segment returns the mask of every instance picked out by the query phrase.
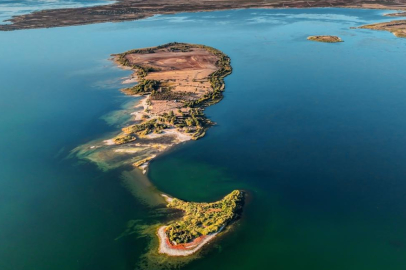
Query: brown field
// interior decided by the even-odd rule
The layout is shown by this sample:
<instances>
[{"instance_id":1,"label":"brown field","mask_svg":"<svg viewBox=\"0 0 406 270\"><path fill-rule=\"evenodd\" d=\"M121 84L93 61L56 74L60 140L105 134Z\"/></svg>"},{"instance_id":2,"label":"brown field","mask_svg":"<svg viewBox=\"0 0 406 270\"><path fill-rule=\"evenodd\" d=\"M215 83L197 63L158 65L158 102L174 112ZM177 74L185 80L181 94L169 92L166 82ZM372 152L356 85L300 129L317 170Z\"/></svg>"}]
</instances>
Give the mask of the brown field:
<instances>
[{"instance_id":1,"label":"brown field","mask_svg":"<svg viewBox=\"0 0 406 270\"><path fill-rule=\"evenodd\" d=\"M207 0L142 0L120 0L109 5L80 8L45 10L15 17L10 20L13 24L0 25L0 30L6 31L22 29L44 28L75 25L79 25L106 22L116 22L134 20L145 18L158 14L171 14L183 12L192 12L248 8L301 8L324 7L340 7L357 8L380 9L389 9L406 10L406 0L389 0L385 1L381 0L322 0L294 1L274 0Z\"/></svg>"},{"instance_id":2,"label":"brown field","mask_svg":"<svg viewBox=\"0 0 406 270\"><path fill-rule=\"evenodd\" d=\"M212 90L208 77L212 73L218 69L215 64L218 59L215 55L203 48L194 48L188 52L171 52L166 48L157 51L151 54L137 54L137 53L125 55L131 65L136 65L152 67L158 71L149 72L145 79L157 80L170 87L172 92L187 93L186 99L192 100L196 100L202 97L207 93ZM150 110L153 115L161 115L162 113L171 111L183 107L183 103L176 100L151 100L151 105Z\"/></svg>"}]
</instances>

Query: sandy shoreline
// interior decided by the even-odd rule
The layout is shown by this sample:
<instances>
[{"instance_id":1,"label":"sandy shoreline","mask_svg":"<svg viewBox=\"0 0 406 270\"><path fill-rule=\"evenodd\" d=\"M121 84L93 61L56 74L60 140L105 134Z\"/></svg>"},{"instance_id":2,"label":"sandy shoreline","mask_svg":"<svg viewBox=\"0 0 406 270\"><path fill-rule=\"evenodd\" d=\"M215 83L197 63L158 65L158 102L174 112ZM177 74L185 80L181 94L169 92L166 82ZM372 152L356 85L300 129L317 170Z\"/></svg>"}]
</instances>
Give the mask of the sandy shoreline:
<instances>
[{"instance_id":1,"label":"sandy shoreline","mask_svg":"<svg viewBox=\"0 0 406 270\"><path fill-rule=\"evenodd\" d=\"M177 209L183 211L183 217L170 223L166 226L161 226L157 229L156 234L159 240L158 253L170 256L189 256L199 251L204 246L211 241L228 226L239 217L239 212L244 203L244 192L239 190L235 190L228 194L221 200L210 203L200 202L202 203L186 202L176 198L171 197L165 194L159 194L167 203L167 208Z\"/></svg>"},{"instance_id":2,"label":"sandy shoreline","mask_svg":"<svg viewBox=\"0 0 406 270\"><path fill-rule=\"evenodd\" d=\"M202 247L216 237L217 235L223 228L220 229L219 232L211 234L206 236L189 248L185 249L174 248L171 244L170 244L165 232L166 226L161 226L157 231L157 235L159 239L159 245L158 252L162 254L165 254L171 256L188 256L193 254L200 250Z\"/></svg>"},{"instance_id":3,"label":"sandy shoreline","mask_svg":"<svg viewBox=\"0 0 406 270\"><path fill-rule=\"evenodd\" d=\"M224 226L216 233L211 234L206 236L196 243L192 244L187 248L174 248L170 243L165 231L167 226L162 226L158 228L158 229L156 234L159 240L159 244L158 251L159 253L164 254L171 256L188 256L193 254L200 250L203 246L214 238L219 233L223 230ZM167 203L170 203L175 199L165 194L161 194Z\"/></svg>"}]
</instances>

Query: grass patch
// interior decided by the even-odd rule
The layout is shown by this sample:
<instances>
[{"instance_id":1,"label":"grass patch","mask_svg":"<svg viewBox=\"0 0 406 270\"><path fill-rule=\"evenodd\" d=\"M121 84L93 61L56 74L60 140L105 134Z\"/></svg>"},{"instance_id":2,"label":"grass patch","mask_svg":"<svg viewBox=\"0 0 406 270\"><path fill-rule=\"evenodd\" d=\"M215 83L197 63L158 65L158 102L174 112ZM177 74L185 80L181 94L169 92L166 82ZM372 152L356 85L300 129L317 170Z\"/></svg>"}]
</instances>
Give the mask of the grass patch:
<instances>
[{"instance_id":1,"label":"grass patch","mask_svg":"<svg viewBox=\"0 0 406 270\"><path fill-rule=\"evenodd\" d=\"M180 220L168 225L166 229L166 233L170 241L175 244L188 243L199 237L218 232L221 228L237 218L242 208L244 197L244 192L237 190L235 190L219 201L211 203L205 203L187 202L174 198L168 205L168 207L184 211L184 217Z\"/></svg>"}]
</instances>

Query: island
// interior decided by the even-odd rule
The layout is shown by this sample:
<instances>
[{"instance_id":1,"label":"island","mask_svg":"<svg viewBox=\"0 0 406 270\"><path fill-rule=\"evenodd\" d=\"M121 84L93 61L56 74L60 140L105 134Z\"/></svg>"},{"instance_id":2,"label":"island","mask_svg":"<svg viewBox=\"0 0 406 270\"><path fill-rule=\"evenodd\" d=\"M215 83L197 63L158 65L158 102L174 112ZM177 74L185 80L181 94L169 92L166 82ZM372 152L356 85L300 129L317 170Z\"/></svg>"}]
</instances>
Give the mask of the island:
<instances>
[{"instance_id":1,"label":"island","mask_svg":"<svg viewBox=\"0 0 406 270\"><path fill-rule=\"evenodd\" d=\"M319 36L310 36L306 39L313 41L328 43L335 43L342 42L344 41L340 38L336 36L325 35L321 35Z\"/></svg>"},{"instance_id":2,"label":"island","mask_svg":"<svg viewBox=\"0 0 406 270\"><path fill-rule=\"evenodd\" d=\"M144 175L149 164L156 156L175 145L190 140L197 140L203 137L208 129L215 124L204 113L205 108L222 100L225 87L224 78L232 72L230 58L218 49L204 45L172 42L160 46L129 50L123 53L113 54L111 60L120 67L132 73L122 82L129 85L120 89L129 100L133 99L136 103L127 109L131 119L125 121L121 128L112 134L77 147L73 152L78 157L95 163L103 170L118 168L125 168L126 172L124 176L132 193L153 207L160 207L166 203L171 212L183 212L183 217L175 220L166 225L156 224L149 226L146 234L155 238L149 253L151 263L156 259L155 255L181 256L185 259L199 250L240 216L244 202L245 192L236 189L217 202L209 203L188 202L165 195L154 187Z\"/></svg>"},{"instance_id":3,"label":"island","mask_svg":"<svg viewBox=\"0 0 406 270\"><path fill-rule=\"evenodd\" d=\"M239 190L235 190L219 201L211 203L203 203L187 202L164 195L169 208L181 210L184 214L182 219L173 221L168 225L159 227L157 233L159 240L159 253L171 256L187 256L193 254L199 250L219 233L234 221L239 218L244 201L244 192Z\"/></svg>"},{"instance_id":4,"label":"island","mask_svg":"<svg viewBox=\"0 0 406 270\"><path fill-rule=\"evenodd\" d=\"M183 218L175 220L166 225L152 225L148 235L158 236L159 245L153 246L148 254L154 254L185 257L193 254L240 217L244 201L245 193L239 190L235 190L217 202L209 203L188 202L161 194L141 172L145 173L150 162L158 155L176 144L190 140L197 140L203 137L208 129L215 124L204 113L205 108L222 100L225 87L224 78L232 72L230 58L218 49L204 45L173 42L159 46L130 50L123 53L113 54L112 59L119 67L132 72L122 83L131 84L121 89L125 96L137 102L127 112L131 117L120 129L106 138L98 139L77 147L74 151L78 157L96 163L103 171L125 166L129 176L136 177L135 194L145 201L154 200L152 206L159 207L166 203L171 210L183 212Z\"/></svg>"},{"instance_id":5,"label":"island","mask_svg":"<svg viewBox=\"0 0 406 270\"><path fill-rule=\"evenodd\" d=\"M204 113L205 108L220 101L223 97L223 92L225 88L224 78L232 72L229 57L222 52L209 46L174 42L155 47L131 50L123 53L113 55L114 61L122 68L133 71L132 77L125 81L137 84L121 89L126 95L141 98L131 111L131 121L125 126L112 138L90 142L75 149L78 157L92 161L104 170L112 169L124 165L130 164L145 171L150 161L160 153L174 145L190 140L196 140L204 136L206 132L214 123L207 118Z\"/></svg>"},{"instance_id":6,"label":"island","mask_svg":"<svg viewBox=\"0 0 406 270\"><path fill-rule=\"evenodd\" d=\"M387 22L373 24L365 25L357 28L366 29L379 30L384 31L388 31L392 33L397 37L406 38L406 20L397 20L393 21Z\"/></svg>"}]
</instances>

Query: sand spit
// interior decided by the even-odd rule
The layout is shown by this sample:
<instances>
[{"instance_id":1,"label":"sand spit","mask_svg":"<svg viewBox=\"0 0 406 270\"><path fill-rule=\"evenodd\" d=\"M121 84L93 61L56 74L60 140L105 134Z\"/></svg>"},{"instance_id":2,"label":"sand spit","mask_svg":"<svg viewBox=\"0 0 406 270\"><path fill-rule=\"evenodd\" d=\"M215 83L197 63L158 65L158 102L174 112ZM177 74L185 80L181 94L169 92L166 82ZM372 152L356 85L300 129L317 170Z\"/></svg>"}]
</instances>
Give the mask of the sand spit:
<instances>
[{"instance_id":1,"label":"sand spit","mask_svg":"<svg viewBox=\"0 0 406 270\"><path fill-rule=\"evenodd\" d=\"M162 198L163 197L167 203L171 203L172 202L174 198L171 197L165 194L161 194Z\"/></svg>"},{"instance_id":2,"label":"sand spit","mask_svg":"<svg viewBox=\"0 0 406 270\"><path fill-rule=\"evenodd\" d=\"M215 238L218 234L222 232L225 227L230 225L239 218L244 202L245 193L240 190L234 190L219 201L209 203L203 202L188 202L162 194L161 195L167 203L167 207L173 209L181 210L183 214L182 218L172 221L166 226L159 227L156 233L159 239L158 253L165 254L171 256L188 256L200 250L206 244Z\"/></svg>"},{"instance_id":3,"label":"sand spit","mask_svg":"<svg viewBox=\"0 0 406 270\"><path fill-rule=\"evenodd\" d=\"M388 31L392 33L397 37L404 38L406 38L406 20L397 20L393 21L387 22L365 25L357 28L366 29L377 30L384 31Z\"/></svg>"},{"instance_id":4,"label":"sand spit","mask_svg":"<svg viewBox=\"0 0 406 270\"><path fill-rule=\"evenodd\" d=\"M159 248L158 252L162 254L165 254L171 256L188 256L193 254L200 250L202 247L216 237L218 233L220 233L224 227L224 225L218 232L202 237L196 241L192 242L187 248L177 248L170 244L167 236L165 232L166 228L166 226L162 226L157 230L157 235L159 239Z\"/></svg>"},{"instance_id":5,"label":"sand spit","mask_svg":"<svg viewBox=\"0 0 406 270\"><path fill-rule=\"evenodd\" d=\"M397 13L392 13L384 14L384 16L391 17L406 17L406 12L399 12Z\"/></svg>"}]
</instances>

